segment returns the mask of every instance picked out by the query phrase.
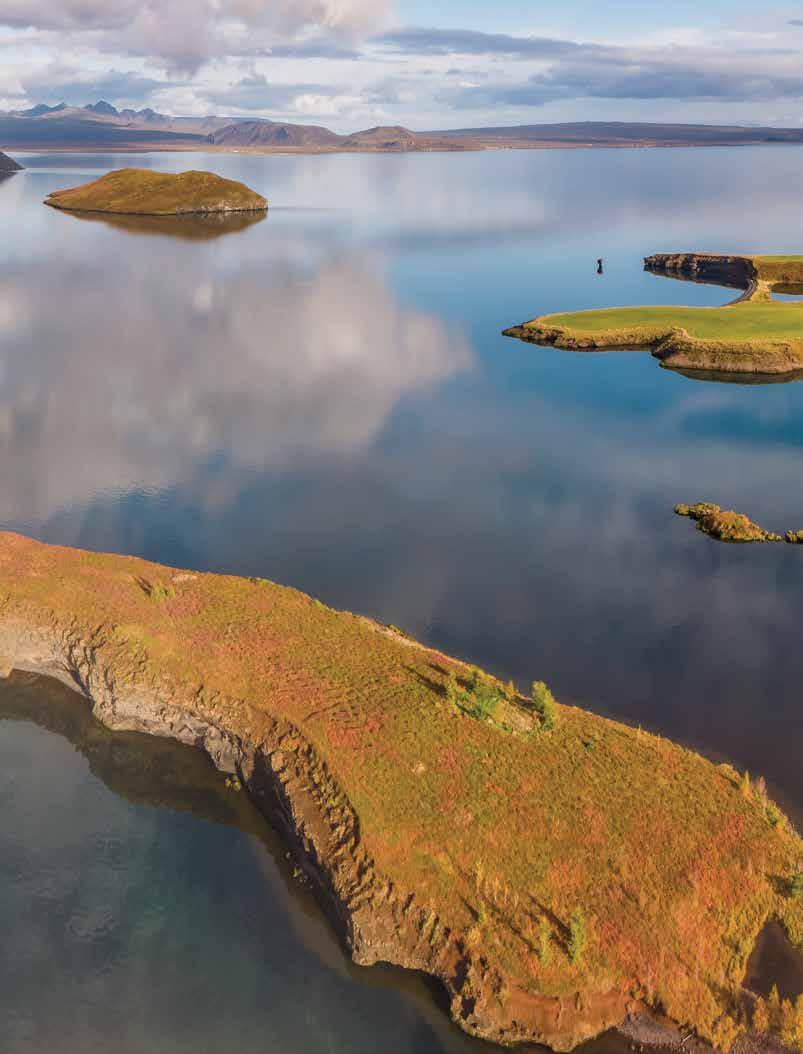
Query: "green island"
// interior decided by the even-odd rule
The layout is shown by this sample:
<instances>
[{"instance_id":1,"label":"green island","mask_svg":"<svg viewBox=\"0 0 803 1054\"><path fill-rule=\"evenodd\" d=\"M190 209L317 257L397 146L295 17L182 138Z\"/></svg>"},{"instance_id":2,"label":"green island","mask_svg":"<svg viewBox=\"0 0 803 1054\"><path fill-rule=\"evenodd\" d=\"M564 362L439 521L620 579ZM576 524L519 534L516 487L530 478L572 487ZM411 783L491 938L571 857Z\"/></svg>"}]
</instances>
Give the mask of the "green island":
<instances>
[{"instance_id":1,"label":"green island","mask_svg":"<svg viewBox=\"0 0 803 1054\"><path fill-rule=\"evenodd\" d=\"M734 256L706 253L658 254L645 259L646 271L693 281L733 286L744 290L739 299L720 307L653 306L614 308L545 315L506 330L504 334L533 343L586 352L614 348L649 348L662 365L688 373L697 372L773 375L797 372L803 367L803 303L773 300L773 292L783 292L803 285L803 256Z\"/></svg>"},{"instance_id":2,"label":"green island","mask_svg":"<svg viewBox=\"0 0 803 1054\"><path fill-rule=\"evenodd\" d=\"M179 216L186 215L264 212L268 207L267 200L242 183L225 179L211 172L191 171L174 174L131 168L114 171L78 187L53 192L45 200L45 204L60 209L79 212L137 216Z\"/></svg>"},{"instance_id":3,"label":"green island","mask_svg":"<svg viewBox=\"0 0 803 1054\"><path fill-rule=\"evenodd\" d=\"M190 744L205 752L284 834L356 963L388 962L430 974L445 985L454 1020L472 1034L507 1045L536 1040L563 1052L611 1028L658 1014L726 1051L743 1036L775 1031L789 1048L803 1047L803 1000L759 999L743 987L753 951L769 924L780 926L791 949L803 947L803 842L760 781L655 735L558 702L543 682L526 692L365 617L335 610L300 592L268 581L178 570L132 558L49 546L12 533L0 533L0 674L24 670L56 677L83 694L98 719L111 730L144 732Z\"/></svg>"}]
</instances>

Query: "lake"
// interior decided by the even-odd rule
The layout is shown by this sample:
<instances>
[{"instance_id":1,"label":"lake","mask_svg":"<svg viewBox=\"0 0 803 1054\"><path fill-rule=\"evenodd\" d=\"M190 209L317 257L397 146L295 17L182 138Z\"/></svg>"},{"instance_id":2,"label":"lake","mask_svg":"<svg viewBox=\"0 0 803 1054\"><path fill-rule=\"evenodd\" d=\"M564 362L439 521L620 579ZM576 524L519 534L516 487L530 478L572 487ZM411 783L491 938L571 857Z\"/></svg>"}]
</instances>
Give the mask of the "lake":
<instances>
[{"instance_id":1,"label":"lake","mask_svg":"<svg viewBox=\"0 0 803 1054\"><path fill-rule=\"evenodd\" d=\"M529 346L500 336L503 328L545 312L640 303L718 304L734 292L645 274L642 257L664 250L803 252L803 225L797 192L803 147L502 152L392 156L17 155L28 171L0 183L0 525L52 542L134 554L170 564L270 578L308 591L331 605L368 614L523 685L544 678L559 698L654 730L760 775L798 823L802 820L803 551L793 547L719 546L672 513L675 503L708 500L746 513L769 529L803 528L803 383L722 384L672 374L645 353L579 354ZM295 885L281 849L209 771L146 741L124 742L58 717L73 704L59 690L22 677L0 691L0 911L0 1008L11 1023L9 1052L156 1051L385 1051L402 1054L486 1050L453 1030L423 983L398 972L350 968L306 892ZM268 196L273 208L260 223L135 223L74 217L41 206L47 193L131 163L167 169L211 168ZM177 787L149 788L162 764L177 773Z\"/></svg>"}]
</instances>

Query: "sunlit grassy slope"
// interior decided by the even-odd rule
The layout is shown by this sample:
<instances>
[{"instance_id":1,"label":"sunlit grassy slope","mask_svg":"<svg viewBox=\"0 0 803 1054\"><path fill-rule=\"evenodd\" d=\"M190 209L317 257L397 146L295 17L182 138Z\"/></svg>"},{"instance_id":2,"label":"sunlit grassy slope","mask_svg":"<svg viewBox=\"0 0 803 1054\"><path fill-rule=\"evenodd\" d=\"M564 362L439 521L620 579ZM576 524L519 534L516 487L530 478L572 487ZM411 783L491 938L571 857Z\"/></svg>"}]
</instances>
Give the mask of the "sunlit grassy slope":
<instances>
[{"instance_id":1,"label":"sunlit grassy slope","mask_svg":"<svg viewBox=\"0 0 803 1054\"><path fill-rule=\"evenodd\" d=\"M747 342L764 339L803 340L803 305L791 302L747 302L726 308L655 307L616 308L549 315L540 321L556 328L578 333L607 335L617 331L632 333L642 331L644 338L667 335L676 329L684 329L689 335L698 339L737 342Z\"/></svg>"},{"instance_id":2,"label":"sunlit grassy slope","mask_svg":"<svg viewBox=\"0 0 803 1054\"><path fill-rule=\"evenodd\" d=\"M569 706L559 706L554 730L532 720L515 732L453 704L449 674L466 683L466 666L356 615L334 611L302 593L261 580L179 572L140 560L45 546L16 535L0 534L0 660L3 626L21 625L90 642L92 659L120 692L154 693L258 748L271 718L289 720L322 761L353 809L372 871L402 899L410 893L431 912L431 942L460 939L505 977L505 998L515 1010L517 992L564 997L562 1024L584 1013L592 995L614 991L646 999L722 1043L734 1036L737 993L754 940L769 916L781 918L794 940L803 944L803 900L791 896L789 882L803 861L803 844L769 800L732 771L664 739ZM571 956L570 927L578 912L585 918L586 941L580 956Z\"/></svg>"},{"instance_id":3,"label":"sunlit grassy slope","mask_svg":"<svg viewBox=\"0 0 803 1054\"><path fill-rule=\"evenodd\" d=\"M189 213L234 212L261 211L267 209L267 201L244 184L225 179L209 172L192 171L178 174L172 174L129 168L114 171L79 187L54 192L46 199L46 203L58 208L78 211L141 215L173 215Z\"/></svg>"}]
</instances>

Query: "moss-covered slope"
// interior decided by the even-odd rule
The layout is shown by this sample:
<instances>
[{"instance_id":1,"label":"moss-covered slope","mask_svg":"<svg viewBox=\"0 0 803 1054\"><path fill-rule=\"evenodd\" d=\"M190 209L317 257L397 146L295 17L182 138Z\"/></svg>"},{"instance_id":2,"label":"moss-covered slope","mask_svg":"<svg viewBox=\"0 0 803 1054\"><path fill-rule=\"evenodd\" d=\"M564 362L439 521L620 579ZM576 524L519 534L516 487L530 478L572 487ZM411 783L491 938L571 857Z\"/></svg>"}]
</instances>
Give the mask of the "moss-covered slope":
<instances>
[{"instance_id":1,"label":"moss-covered slope","mask_svg":"<svg viewBox=\"0 0 803 1054\"><path fill-rule=\"evenodd\" d=\"M241 183L225 179L212 173L195 171L172 174L129 168L114 171L79 187L54 192L45 199L45 203L57 208L85 212L99 212L124 215L169 216L173 215L264 211L268 206L266 199Z\"/></svg>"},{"instance_id":2,"label":"moss-covered slope","mask_svg":"<svg viewBox=\"0 0 803 1054\"><path fill-rule=\"evenodd\" d=\"M261 580L181 572L135 559L46 546L15 535L0 533L0 666L47 670L74 680L95 703L95 712L110 727L144 730L196 744L245 782L253 795L293 833L356 960L367 964L382 959L439 976L452 997L452 1014L467 1030L504 1043L533 1038L563 1050L619 1022L642 1001L727 1046L738 1030L737 997L751 948L767 917L779 918L795 941L803 944L803 900L792 896L792 880L803 862L803 844L760 788L664 739L553 702L541 685L530 702L513 691L362 617L331 610L304 594Z\"/></svg>"}]
</instances>

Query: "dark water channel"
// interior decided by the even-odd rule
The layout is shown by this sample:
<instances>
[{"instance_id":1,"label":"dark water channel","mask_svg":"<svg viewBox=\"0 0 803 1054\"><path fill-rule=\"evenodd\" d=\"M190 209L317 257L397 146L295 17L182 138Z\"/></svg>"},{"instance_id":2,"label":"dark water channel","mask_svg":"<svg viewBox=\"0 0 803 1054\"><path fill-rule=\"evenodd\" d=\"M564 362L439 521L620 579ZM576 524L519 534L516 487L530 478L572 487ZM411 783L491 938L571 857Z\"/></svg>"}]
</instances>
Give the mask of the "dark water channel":
<instances>
[{"instance_id":1,"label":"dark water channel","mask_svg":"<svg viewBox=\"0 0 803 1054\"><path fill-rule=\"evenodd\" d=\"M59 543L137 554L176 565L263 576L297 586L336 606L367 613L524 684L541 677L564 699L649 727L764 776L797 823L803 815L803 647L803 551L795 548L718 546L671 513L675 503L708 500L745 512L770 530L803 529L803 384L733 384L669 373L644 353L571 354L501 338L502 328L547 311L636 303L722 304L730 291L645 274L643 256L671 250L803 252L803 222L796 190L803 150L767 147L736 150L570 151L393 157L145 157L134 162L167 168L212 167L265 193L275 208L258 223L131 223L79 219L41 206L46 193L133 160L110 156L20 156L28 171L0 183L0 526ZM0 996L4 1053L122 1051L384 1051L414 1054L481 1049L452 1030L422 982L393 971L360 971L348 966L313 904L293 884L281 851L203 765L172 747L106 737L40 684L15 682L0 695Z\"/></svg>"}]
</instances>

